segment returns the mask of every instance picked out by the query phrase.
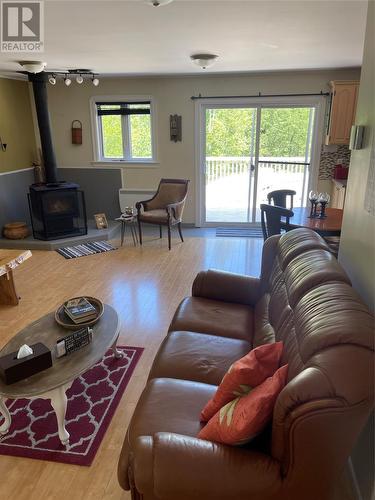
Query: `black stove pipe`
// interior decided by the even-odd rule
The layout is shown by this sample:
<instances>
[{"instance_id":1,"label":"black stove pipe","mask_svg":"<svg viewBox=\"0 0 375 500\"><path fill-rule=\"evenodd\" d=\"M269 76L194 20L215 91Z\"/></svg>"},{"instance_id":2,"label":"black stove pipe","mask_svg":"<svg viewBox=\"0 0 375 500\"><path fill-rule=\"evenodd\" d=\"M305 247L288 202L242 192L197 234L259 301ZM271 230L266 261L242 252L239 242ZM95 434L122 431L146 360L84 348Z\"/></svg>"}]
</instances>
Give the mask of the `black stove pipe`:
<instances>
[{"instance_id":1,"label":"black stove pipe","mask_svg":"<svg viewBox=\"0 0 375 500\"><path fill-rule=\"evenodd\" d=\"M57 183L57 166L55 153L52 140L51 125L48 107L47 86L48 74L44 72L35 74L29 73L28 74L29 81L32 82L36 110L40 136L45 171L46 179L46 183Z\"/></svg>"}]
</instances>

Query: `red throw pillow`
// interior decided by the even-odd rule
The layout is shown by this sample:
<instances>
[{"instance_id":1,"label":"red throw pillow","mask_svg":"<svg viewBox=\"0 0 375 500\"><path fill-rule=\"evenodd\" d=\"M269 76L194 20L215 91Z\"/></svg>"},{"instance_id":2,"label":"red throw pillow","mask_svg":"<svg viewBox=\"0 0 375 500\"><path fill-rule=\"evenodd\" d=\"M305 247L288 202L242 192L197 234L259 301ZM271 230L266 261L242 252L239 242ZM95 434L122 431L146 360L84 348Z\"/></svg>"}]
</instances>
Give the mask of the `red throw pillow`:
<instances>
[{"instance_id":1,"label":"red throw pillow","mask_svg":"<svg viewBox=\"0 0 375 500\"><path fill-rule=\"evenodd\" d=\"M279 367L283 348L283 342L275 342L277 343L266 344L255 348L242 358L235 362L224 376L214 396L207 404L201 412L200 419L203 422L207 422L218 410L238 396L245 395L253 388L259 385L266 379L274 374Z\"/></svg>"},{"instance_id":2,"label":"red throw pillow","mask_svg":"<svg viewBox=\"0 0 375 500\"><path fill-rule=\"evenodd\" d=\"M277 370L275 374L253 389L247 395L238 397L234 399L221 408L209 421L199 433L197 438L232 445L240 445L246 443L262 431L272 417L274 406L278 395L286 384L288 365L285 365Z\"/></svg>"}]
</instances>

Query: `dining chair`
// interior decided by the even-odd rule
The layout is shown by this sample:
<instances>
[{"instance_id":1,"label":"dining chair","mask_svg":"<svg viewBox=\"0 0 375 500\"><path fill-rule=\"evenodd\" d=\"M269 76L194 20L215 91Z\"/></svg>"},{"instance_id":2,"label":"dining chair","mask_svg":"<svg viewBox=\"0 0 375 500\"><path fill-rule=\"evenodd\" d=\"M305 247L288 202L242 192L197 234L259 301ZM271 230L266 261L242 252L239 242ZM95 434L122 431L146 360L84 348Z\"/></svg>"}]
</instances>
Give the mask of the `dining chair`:
<instances>
[{"instance_id":1,"label":"dining chair","mask_svg":"<svg viewBox=\"0 0 375 500\"><path fill-rule=\"evenodd\" d=\"M155 224L159 226L160 238L162 238L162 226L166 226L168 231L168 243L169 251L171 248L171 227L177 225L179 234L182 242L184 242L181 227L182 217L187 194L189 180L181 179L161 179L156 193L151 199L137 202L136 204L139 233L139 237L140 245L142 245L142 230L141 223Z\"/></svg>"},{"instance_id":2,"label":"dining chair","mask_svg":"<svg viewBox=\"0 0 375 500\"><path fill-rule=\"evenodd\" d=\"M289 231L289 222L290 218L294 215L293 211L285 208L278 206L266 204L260 204L261 214L261 223L264 241L271 236L281 234L282 230ZM285 221L280 219L285 216Z\"/></svg>"},{"instance_id":3,"label":"dining chair","mask_svg":"<svg viewBox=\"0 0 375 500\"><path fill-rule=\"evenodd\" d=\"M287 196L290 196L290 209L293 209L293 196L296 195L296 191L287 189L283 189L279 190L270 191L267 195L268 202L270 205L273 201L273 205L285 208L287 208L286 201L287 203Z\"/></svg>"}]
</instances>

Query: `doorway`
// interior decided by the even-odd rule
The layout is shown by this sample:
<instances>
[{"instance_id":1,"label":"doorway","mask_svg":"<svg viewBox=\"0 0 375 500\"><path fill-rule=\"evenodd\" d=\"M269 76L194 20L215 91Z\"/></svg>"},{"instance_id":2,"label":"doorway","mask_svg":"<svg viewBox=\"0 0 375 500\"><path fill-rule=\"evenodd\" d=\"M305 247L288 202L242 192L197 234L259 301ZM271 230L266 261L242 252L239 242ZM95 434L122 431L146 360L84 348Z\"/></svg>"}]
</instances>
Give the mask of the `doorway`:
<instances>
[{"instance_id":1,"label":"doorway","mask_svg":"<svg viewBox=\"0 0 375 500\"><path fill-rule=\"evenodd\" d=\"M198 201L199 225L258 225L260 221L260 203L267 203L267 193L276 189L292 189L296 191L294 206L306 206L307 194L316 181L316 172L313 172L313 157L318 148L318 103L279 103L267 101L262 103L246 102L238 103L222 102L199 102L199 141L200 147L198 162L199 172Z\"/></svg>"}]
</instances>

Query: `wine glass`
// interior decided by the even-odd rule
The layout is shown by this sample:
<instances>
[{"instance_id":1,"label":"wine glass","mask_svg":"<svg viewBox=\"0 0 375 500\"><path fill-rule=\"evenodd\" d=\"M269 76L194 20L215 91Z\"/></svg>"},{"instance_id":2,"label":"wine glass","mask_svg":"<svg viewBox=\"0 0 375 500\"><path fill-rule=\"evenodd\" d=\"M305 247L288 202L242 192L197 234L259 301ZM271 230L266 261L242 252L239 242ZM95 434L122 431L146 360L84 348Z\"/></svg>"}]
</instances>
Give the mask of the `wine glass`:
<instances>
[{"instance_id":1,"label":"wine glass","mask_svg":"<svg viewBox=\"0 0 375 500\"><path fill-rule=\"evenodd\" d=\"M318 203L322 204L321 205L320 219L321 218L325 218L326 216L325 212L326 206L329 202L330 200L330 196L328 193L324 192L318 194Z\"/></svg>"},{"instance_id":2,"label":"wine glass","mask_svg":"<svg viewBox=\"0 0 375 500\"><path fill-rule=\"evenodd\" d=\"M318 193L316 191L312 190L309 193L309 198L310 202L315 202L318 198Z\"/></svg>"},{"instance_id":3,"label":"wine glass","mask_svg":"<svg viewBox=\"0 0 375 500\"><path fill-rule=\"evenodd\" d=\"M330 195L328 193L324 192L319 194L319 201L324 203L328 203L330 199Z\"/></svg>"},{"instance_id":4,"label":"wine glass","mask_svg":"<svg viewBox=\"0 0 375 500\"><path fill-rule=\"evenodd\" d=\"M316 217L316 208L318 197L319 196L317 192L313 190L312 189L309 193L309 200L311 204L310 216L308 217L312 218Z\"/></svg>"}]
</instances>

